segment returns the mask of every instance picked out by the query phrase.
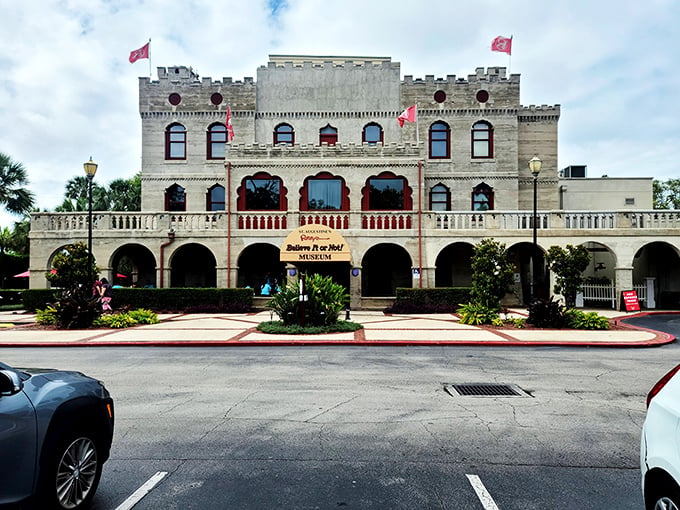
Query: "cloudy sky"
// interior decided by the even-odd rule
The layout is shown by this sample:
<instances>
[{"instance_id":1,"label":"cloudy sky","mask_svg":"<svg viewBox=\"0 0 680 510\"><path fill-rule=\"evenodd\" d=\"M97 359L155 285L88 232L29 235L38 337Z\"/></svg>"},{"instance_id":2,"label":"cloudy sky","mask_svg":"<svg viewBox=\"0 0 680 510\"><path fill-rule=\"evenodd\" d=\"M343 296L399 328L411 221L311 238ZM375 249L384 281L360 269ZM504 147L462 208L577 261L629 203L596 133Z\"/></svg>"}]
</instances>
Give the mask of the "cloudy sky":
<instances>
[{"instance_id":1,"label":"cloudy sky","mask_svg":"<svg viewBox=\"0 0 680 510\"><path fill-rule=\"evenodd\" d=\"M388 56L401 64L401 74L468 77L477 67L510 66L510 72L522 74L521 104L561 104L562 112L559 128L559 168L572 164L588 164L588 176L680 178L680 108L676 90L680 83L678 59L680 2L676 0L551 0L454 0L434 2L397 0L346 0L335 2L308 0L2 0L0 23L0 150L25 166L40 209L52 209L62 202L66 180L83 174L82 164L91 156L100 166L95 180L102 184L138 173L141 164L140 123L137 104L138 76L149 76L149 60L128 63L129 52L151 40L151 63L155 80L157 66L190 65L203 77L241 79L256 76L256 68L267 63L268 54ZM490 51L490 41L498 35L513 36L513 56ZM0 213L0 226L8 226L16 218Z\"/></svg>"}]
</instances>

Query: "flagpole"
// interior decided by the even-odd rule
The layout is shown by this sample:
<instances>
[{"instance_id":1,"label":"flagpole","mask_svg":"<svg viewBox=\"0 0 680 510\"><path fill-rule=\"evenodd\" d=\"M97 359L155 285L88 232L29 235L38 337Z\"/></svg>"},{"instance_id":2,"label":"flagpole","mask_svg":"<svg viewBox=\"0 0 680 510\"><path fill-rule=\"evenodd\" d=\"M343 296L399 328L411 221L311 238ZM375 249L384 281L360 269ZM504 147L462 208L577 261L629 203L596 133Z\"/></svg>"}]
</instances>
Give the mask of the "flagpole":
<instances>
[{"instance_id":1,"label":"flagpole","mask_svg":"<svg viewBox=\"0 0 680 510\"><path fill-rule=\"evenodd\" d=\"M149 59L148 57L149 63L149 73L150 81L152 78L152 71L151 56L150 45L151 39L150 37L148 42L149 46L149 53L148 51Z\"/></svg>"},{"instance_id":2,"label":"flagpole","mask_svg":"<svg viewBox=\"0 0 680 510\"><path fill-rule=\"evenodd\" d=\"M419 145L419 118L418 105L417 100L415 104L416 108L416 134L416 142L417 148Z\"/></svg>"}]
</instances>

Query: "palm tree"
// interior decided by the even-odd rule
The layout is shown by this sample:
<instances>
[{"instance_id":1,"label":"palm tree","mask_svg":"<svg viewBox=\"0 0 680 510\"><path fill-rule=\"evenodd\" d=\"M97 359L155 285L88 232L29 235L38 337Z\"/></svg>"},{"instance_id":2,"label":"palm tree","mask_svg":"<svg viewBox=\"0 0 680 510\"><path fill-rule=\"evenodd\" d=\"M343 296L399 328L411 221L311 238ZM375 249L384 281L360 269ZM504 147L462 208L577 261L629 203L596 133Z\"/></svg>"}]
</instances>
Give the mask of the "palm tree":
<instances>
[{"instance_id":1,"label":"palm tree","mask_svg":"<svg viewBox=\"0 0 680 510\"><path fill-rule=\"evenodd\" d=\"M3 153L0 153L0 205L4 207L7 212L14 214L25 214L31 211L35 200L34 194L23 186L28 184L27 172L21 163L12 161L10 157Z\"/></svg>"}]
</instances>

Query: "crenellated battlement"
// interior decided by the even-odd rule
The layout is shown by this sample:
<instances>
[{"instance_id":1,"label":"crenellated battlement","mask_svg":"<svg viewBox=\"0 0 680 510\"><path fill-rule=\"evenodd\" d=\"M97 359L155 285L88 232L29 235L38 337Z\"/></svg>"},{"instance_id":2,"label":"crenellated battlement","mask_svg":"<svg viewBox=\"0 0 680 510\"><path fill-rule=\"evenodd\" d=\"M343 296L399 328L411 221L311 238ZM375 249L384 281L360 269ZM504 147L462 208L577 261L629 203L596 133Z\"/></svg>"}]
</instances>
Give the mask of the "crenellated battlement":
<instances>
[{"instance_id":1,"label":"crenellated battlement","mask_svg":"<svg viewBox=\"0 0 680 510\"><path fill-rule=\"evenodd\" d=\"M299 144L293 146L265 144L231 144L228 150L228 159L233 161L239 159L271 159L272 161L291 158L305 159L364 158L412 158L416 159L421 156L418 144L409 142L405 143L380 144L376 145L350 143L333 145Z\"/></svg>"},{"instance_id":2,"label":"crenellated battlement","mask_svg":"<svg viewBox=\"0 0 680 510\"><path fill-rule=\"evenodd\" d=\"M447 75L446 78L435 78L434 75L426 75L425 78L415 78L411 75L405 75L402 83L407 85L422 84L420 83L428 84L447 85L451 84L460 85L464 85L486 83L513 83L520 84L520 74L512 74L507 78L507 69L504 67L490 67L485 70L483 67L479 67L474 74L468 75L467 79L463 78L457 78L456 75Z\"/></svg>"},{"instance_id":3,"label":"crenellated battlement","mask_svg":"<svg viewBox=\"0 0 680 510\"><path fill-rule=\"evenodd\" d=\"M267 66L261 66L261 69L275 69L279 68L304 70L305 69L335 69L339 68L352 69L359 68L363 69L368 68L399 69L401 65L397 62L392 62L390 57L345 56L320 56L298 55L270 55Z\"/></svg>"},{"instance_id":4,"label":"crenellated battlement","mask_svg":"<svg viewBox=\"0 0 680 510\"><path fill-rule=\"evenodd\" d=\"M157 71L158 79L153 81L147 77L140 77L140 86L150 86L175 88L179 86L206 87L210 88L228 86L235 86L239 87L246 86L254 86L255 83L253 77L245 77L241 82L240 80L234 81L232 77L223 77L221 81L214 80L210 77L204 77L200 78L198 73L192 67L180 66L173 66L169 67L157 67Z\"/></svg>"},{"instance_id":5,"label":"crenellated battlement","mask_svg":"<svg viewBox=\"0 0 680 510\"><path fill-rule=\"evenodd\" d=\"M547 105L536 105L522 106L518 113L518 120L521 122L535 122L541 120L554 120L559 119L561 112L561 107L559 104L555 105Z\"/></svg>"}]
</instances>

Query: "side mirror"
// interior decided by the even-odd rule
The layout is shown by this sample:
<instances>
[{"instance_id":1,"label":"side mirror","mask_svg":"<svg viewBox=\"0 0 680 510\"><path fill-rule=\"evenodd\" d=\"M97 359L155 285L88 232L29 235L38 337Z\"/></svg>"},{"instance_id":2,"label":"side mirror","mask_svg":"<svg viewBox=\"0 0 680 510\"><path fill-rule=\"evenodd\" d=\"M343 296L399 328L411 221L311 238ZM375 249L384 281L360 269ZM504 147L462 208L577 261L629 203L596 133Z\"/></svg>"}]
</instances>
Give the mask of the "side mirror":
<instances>
[{"instance_id":1,"label":"side mirror","mask_svg":"<svg viewBox=\"0 0 680 510\"><path fill-rule=\"evenodd\" d=\"M0 370L0 397L5 396L10 396L15 394L22 390L23 386L23 383L17 374L9 370Z\"/></svg>"}]
</instances>

